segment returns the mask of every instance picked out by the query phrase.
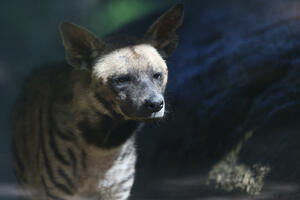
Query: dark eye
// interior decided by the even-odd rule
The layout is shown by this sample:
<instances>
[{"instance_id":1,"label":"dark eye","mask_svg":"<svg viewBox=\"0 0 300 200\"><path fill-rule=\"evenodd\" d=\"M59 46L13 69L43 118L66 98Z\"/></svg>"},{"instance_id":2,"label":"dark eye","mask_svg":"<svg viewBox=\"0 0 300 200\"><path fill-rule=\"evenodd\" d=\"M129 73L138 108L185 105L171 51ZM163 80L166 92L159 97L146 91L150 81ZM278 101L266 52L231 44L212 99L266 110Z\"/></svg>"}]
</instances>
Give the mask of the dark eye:
<instances>
[{"instance_id":1,"label":"dark eye","mask_svg":"<svg viewBox=\"0 0 300 200\"><path fill-rule=\"evenodd\" d=\"M131 77L128 75L122 75L124 76L120 76L115 79L115 82L119 84L126 83L131 81Z\"/></svg>"},{"instance_id":2,"label":"dark eye","mask_svg":"<svg viewBox=\"0 0 300 200\"><path fill-rule=\"evenodd\" d=\"M160 73L155 73L153 76L154 79L161 79L162 78L162 74Z\"/></svg>"}]
</instances>

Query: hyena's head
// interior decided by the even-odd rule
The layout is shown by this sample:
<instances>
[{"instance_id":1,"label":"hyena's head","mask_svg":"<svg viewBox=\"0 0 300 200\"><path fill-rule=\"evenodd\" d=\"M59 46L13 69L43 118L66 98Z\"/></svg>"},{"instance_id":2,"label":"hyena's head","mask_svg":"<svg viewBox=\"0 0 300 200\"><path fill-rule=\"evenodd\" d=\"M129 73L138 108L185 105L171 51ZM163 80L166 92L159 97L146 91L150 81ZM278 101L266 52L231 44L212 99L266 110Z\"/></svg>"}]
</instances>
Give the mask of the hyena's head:
<instances>
[{"instance_id":1,"label":"hyena's head","mask_svg":"<svg viewBox=\"0 0 300 200\"><path fill-rule=\"evenodd\" d=\"M167 81L168 73L167 67L164 59L177 47L177 36L176 31L182 23L183 15L183 6L179 4L173 7L166 12L152 24L142 39L125 36L116 36L105 40L101 40L95 37L92 33L81 27L70 23L62 23L60 29L68 63L78 69L85 69L89 72L91 79L89 87L94 94L96 100L112 115L116 114L121 116L128 120L144 120L160 118L164 116L165 106L165 101L163 96Z\"/></svg>"}]
</instances>

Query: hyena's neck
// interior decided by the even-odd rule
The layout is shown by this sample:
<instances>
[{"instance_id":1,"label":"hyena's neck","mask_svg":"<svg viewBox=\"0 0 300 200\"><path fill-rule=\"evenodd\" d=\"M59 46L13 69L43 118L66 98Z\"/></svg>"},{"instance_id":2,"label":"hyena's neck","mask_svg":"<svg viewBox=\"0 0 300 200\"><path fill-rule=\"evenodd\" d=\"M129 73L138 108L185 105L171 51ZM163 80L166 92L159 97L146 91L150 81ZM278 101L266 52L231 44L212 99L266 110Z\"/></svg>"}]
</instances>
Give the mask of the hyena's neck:
<instances>
[{"instance_id":1,"label":"hyena's neck","mask_svg":"<svg viewBox=\"0 0 300 200\"><path fill-rule=\"evenodd\" d=\"M135 121L117 121L106 115L100 115L97 120L90 120L87 116L78 122L78 128L82 135L86 143L105 149L110 149L118 147L125 143L135 132L138 127L140 123Z\"/></svg>"}]
</instances>

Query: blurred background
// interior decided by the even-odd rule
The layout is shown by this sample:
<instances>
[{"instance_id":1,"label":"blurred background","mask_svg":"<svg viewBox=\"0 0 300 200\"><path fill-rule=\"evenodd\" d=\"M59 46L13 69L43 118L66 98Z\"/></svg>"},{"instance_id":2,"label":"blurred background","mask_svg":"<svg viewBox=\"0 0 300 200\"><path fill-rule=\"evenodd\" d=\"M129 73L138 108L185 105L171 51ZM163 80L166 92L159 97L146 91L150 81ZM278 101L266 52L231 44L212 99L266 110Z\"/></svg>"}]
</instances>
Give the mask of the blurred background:
<instances>
[{"instance_id":1,"label":"blurred background","mask_svg":"<svg viewBox=\"0 0 300 200\"><path fill-rule=\"evenodd\" d=\"M44 64L64 59L64 52L58 30L58 24L63 21L70 21L88 28L100 37L113 32L123 32L138 35L142 35L150 24L169 7L179 2L185 5L185 22L179 31L180 41L177 50L168 58L169 80L167 93L168 113L167 118L159 122L147 125L137 138L138 153L137 174L131 198L133 200L167 199L208 200L275 199L292 200L300 199L300 36L300 2L296 0L213 0L209 1L199 0L75 0L71 1L45 0L12 0L0 2L0 86L1 90L0 109L0 200L16 199L16 193L10 155L11 125L11 111L26 77L36 68Z\"/></svg>"}]
</instances>

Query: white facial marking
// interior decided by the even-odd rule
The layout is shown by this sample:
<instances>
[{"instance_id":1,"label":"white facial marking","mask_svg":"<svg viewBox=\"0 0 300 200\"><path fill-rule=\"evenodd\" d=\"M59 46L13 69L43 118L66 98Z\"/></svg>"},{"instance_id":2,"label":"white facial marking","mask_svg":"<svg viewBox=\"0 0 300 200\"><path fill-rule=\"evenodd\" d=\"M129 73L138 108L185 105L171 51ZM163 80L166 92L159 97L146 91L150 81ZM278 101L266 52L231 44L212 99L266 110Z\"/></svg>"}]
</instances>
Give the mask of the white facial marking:
<instances>
[{"instance_id":1,"label":"white facial marking","mask_svg":"<svg viewBox=\"0 0 300 200\"><path fill-rule=\"evenodd\" d=\"M165 62L159 54L155 48L150 45L146 44L141 44L133 46L118 49L100 58L93 69L93 74L98 78L102 78L105 82L108 77L118 72L118 74L124 74L128 73L128 70L133 69L142 71L147 69L150 65L154 71L156 70L160 71L167 72L167 67ZM135 53L131 50L134 49Z\"/></svg>"},{"instance_id":2,"label":"white facial marking","mask_svg":"<svg viewBox=\"0 0 300 200\"><path fill-rule=\"evenodd\" d=\"M162 118L164 116L165 108L165 104L162 109L160 111L152 113L151 116L151 118Z\"/></svg>"}]
</instances>

